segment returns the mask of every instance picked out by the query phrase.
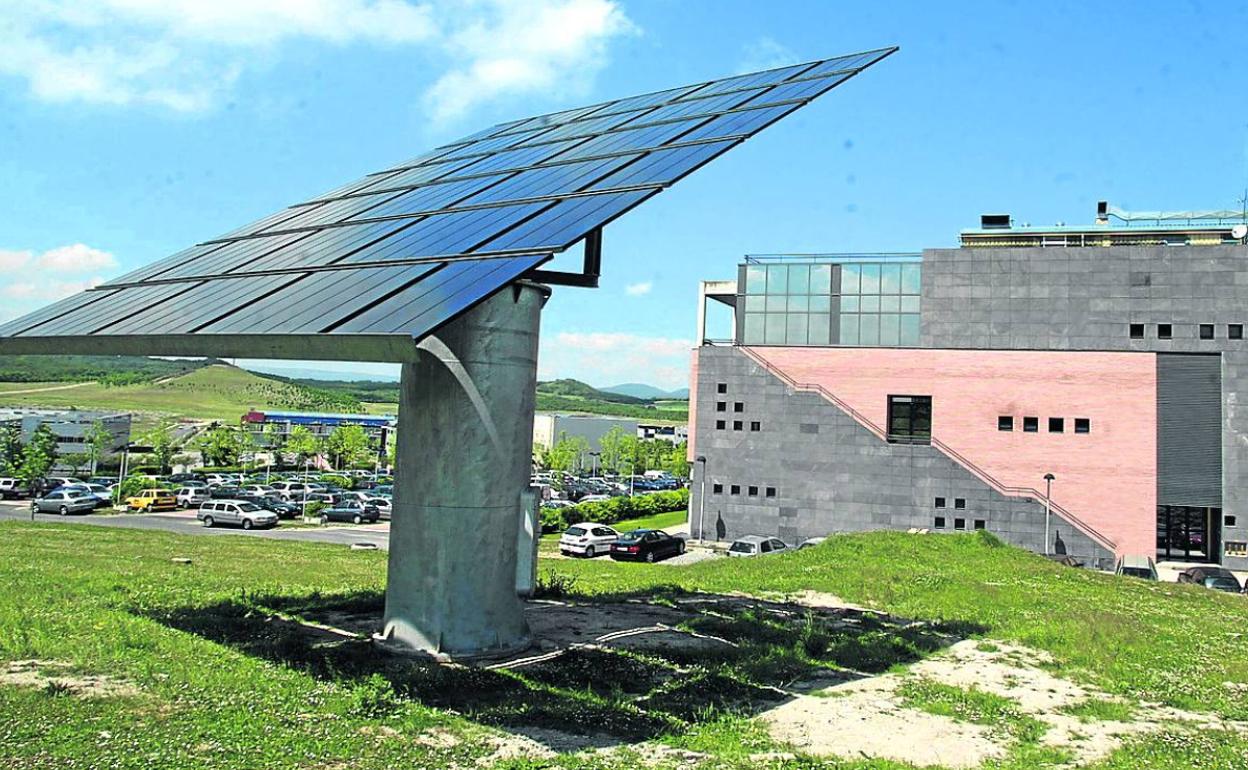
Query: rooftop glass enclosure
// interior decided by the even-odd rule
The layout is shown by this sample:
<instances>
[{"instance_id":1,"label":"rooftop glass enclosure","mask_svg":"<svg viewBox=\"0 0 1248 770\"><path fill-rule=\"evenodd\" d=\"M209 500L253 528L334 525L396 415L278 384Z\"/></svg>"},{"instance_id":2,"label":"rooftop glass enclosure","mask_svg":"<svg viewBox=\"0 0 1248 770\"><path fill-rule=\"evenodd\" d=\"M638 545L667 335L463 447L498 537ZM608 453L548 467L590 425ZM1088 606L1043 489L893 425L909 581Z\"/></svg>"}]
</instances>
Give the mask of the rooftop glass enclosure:
<instances>
[{"instance_id":1,"label":"rooftop glass enclosure","mask_svg":"<svg viewBox=\"0 0 1248 770\"><path fill-rule=\"evenodd\" d=\"M921 275L921 254L879 254L871 255L751 256L739 267L736 343L747 345L824 346L917 346L919 342Z\"/></svg>"}]
</instances>

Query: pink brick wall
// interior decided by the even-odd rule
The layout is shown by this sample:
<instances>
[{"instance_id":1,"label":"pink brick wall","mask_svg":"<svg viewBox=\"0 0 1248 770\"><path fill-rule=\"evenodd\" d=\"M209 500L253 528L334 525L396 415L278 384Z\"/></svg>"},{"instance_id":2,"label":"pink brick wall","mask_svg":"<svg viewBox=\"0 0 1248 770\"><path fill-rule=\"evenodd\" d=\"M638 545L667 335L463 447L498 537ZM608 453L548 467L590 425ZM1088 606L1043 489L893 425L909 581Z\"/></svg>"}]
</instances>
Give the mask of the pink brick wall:
<instances>
[{"instance_id":1,"label":"pink brick wall","mask_svg":"<svg viewBox=\"0 0 1248 770\"><path fill-rule=\"evenodd\" d=\"M1116 542L1119 553L1150 554L1155 550L1156 494L1156 357L1147 353L927 350L874 348L766 348L751 349L799 383L819 384L881 427L886 425L887 395L930 395L933 400L933 435L1006 485L1044 489L1044 473L1054 473L1053 500ZM1065 417L1065 434L1049 434L1047 420L1051 417ZM1014 432L997 431L997 417L1010 414L1015 420ZM1040 433L1023 433L1023 416L1039 417ZM1091 419L1090 434L1074 434L1075 417Z\"/></svg>"},{"instance_id":2,"label":"pink brick wall","mask_svg":"<svg viewBox=\"0 0 1248 770\"><path fill-rule=\"evenodd\" d=\"M689 386L690 394L688 412L688 419L687 462L693 462L696 455L695 447L696 433L696 408L698 401L698 349L694 348L691 352L691 365Z\"/></svg>"}]
</instances>

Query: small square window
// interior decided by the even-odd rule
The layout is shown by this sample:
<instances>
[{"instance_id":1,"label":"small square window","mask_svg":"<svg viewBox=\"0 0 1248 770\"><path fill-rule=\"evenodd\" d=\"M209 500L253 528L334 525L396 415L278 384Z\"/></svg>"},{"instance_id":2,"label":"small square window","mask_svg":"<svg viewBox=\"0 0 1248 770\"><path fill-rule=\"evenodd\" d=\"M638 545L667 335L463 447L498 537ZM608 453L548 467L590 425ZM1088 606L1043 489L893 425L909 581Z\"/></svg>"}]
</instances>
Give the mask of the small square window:
<instances>
[{"instance_id":1,"label":"small square window","mask_svg":"<svg viewBox=\"0 0 1248 770\"><path fill-rule=\"evenodd\" d=\"M743 430L743 421L735 420L732 425L734 431L739 431Z\"/></svg>"},{"instance_id":2,"label":"small square window","mask_svg":"<svg viewBox=\"0 0 1248 770\"><path fill-rule=\"evenodd\" d=\"M1145 325L1141 323L1133 323L1129 325L1129 336L1133 339L1142 339L1145 335Z\"/></svg>"},{"instance_id":3,"label":"small square window","mask_svg":"<svg viewBox=\"0 0 1248 770\"><path fill-rule=\"evenodd\" d=\"M722 394L727 393L727 383L717 383L717 393Z\"/></svg>"},{"instance_id":4,"label":"small square window","mask_svg":"<svg viewBox=\"0 0 1248 770\"><path fill-rule=\"evenodd\" d=\"M730 486L730 495L739 495L741 490L739 485L734 484Z\"/></svg>"},{"instance_id":5,"label":"small square window","mask_svg":"<svg viewBox=\"0 0 1248 770\"><path fill-rule=\"evenodd\" d=\"M1158 324L1157 329L1157 336L1161 339L1172 339L1172 324Z\"/></svg>"},{"instance_id":6,"label":"small square window","mask_svg":"<svg viewBox=\"0 0 1248 770\"><path fill-rule=\"evenodd\" d=\"M758 421L752 421L750 424L750 430L753 432L757 432L761 431L761 423Z\"/></svg>"},{"instance_id":7,"label":"small square window","mask_svg":"<svg viewBox=\"0 0 1248 770\"><path fill-rule=\"evenodd\" d=\"M1238 340L1243 339L1244 328L1243 324L1228 324L1227 331L1227 335L1229 339L1234 339Z\"/></svg>"},{"instance_id":8,"label":"small square window","mask_svg":"<svg viewBox=\"0 0 1248 770\"><path fill-rule=\"evenodd\" d=\"M726 412L727 402L720 401L716 403L716 412Z\"/></svg>"},{"instance_id":9,"label":"small square window","mask_svg":"<svg viewBox=\"0 0 1248 770\"><path fill-rule=\"evenodd\" d=\"M742 413L744 410L744 404L741 402L734 402L733 409L734 413Z\"/></svg>"},{"instance_id":10,"label":"small square window","mask_svg":"<svg viewBox=\"0 0 1248 770\"><path fill-rule=\"evenodd\" d=\"M1008 432L1013 431L1014 425L1013 416L998 416L998 430Z\"/></svg>"},{"instance_id":11,"label":"small square window","mask_svg":"<svg viewBox=\"0 0 1248 770\"><path fill-rule=\"evenodd\" d=\"M961 518L954 518L954 528L957 530L965 530L965 519Z\"/></svg>"},{"instance_id":12,"label":"small square window","mask_svg":"<svg viewBox=\"0 0 1248 770\"><path fill-rule=\"evenodd\" d=\"M1064 433L1064 418L1056 417L1050 417L1048 420L1048 429L1050 433Z\"/></svg>"},{"instance_id":13,"label":"small square window","mask_svg":"<svg viewBox=\"0 0 1248 770\"><path fill-rule=\"evenodd\" d=\"M981 530L985 529L986 525L985 520L975 520L973 525L975 530Z\"/></svg>"},{"instance_id":14,"label":"small square window","mask_svg":"<svg viewBox=\"0 0 1248 770\"><path fill-rule=\"evenodd\" d=\"M715 426L717 430L724 430L726 427L726 422L723 420L716 420Z\"/></svg>"},{"instance_id":15,"label":"small square window","mask_svg":"<svg viewBox=\"0 0 1248 770\"><path fill-rule=\"evenodd\" d=\"M766 487L765 492L765 497L772 498L776 497L776 489L773 487Z\"/></svg>"},{"instance_id":16,"label":"small square window","mask_svg":"<svg viewBox=\"0 0 1248 770\"><path fill-rule=\"evenodd\" d=\"M1029 417L1025 416L1023 419L1023 428L1024 432L1029 432L1034 433L1038 432L1038 417Z\"/></svg>"},{"instance_id":17,"label":"small square window","mask_svg":"<svg viewBox=\"0 0 1248 770\"><path fill-rule=\"evenodd\" d=\"M954 503L954 509L962 510L966 508L966 500L963 498L955 498Z\"/></svg>"},{"instance_id":18,"label":"small square window","mask_svg":"<svg viewBox=\"0 0 1248 770\"><path fill-rule=\"evenodd\" d=\"M946 499L943 497L936 497L934 503L934 507L939 508L946 508Z\"/></svg>"},{"instance_id":19,"label":"small square window","mask_svg":"<svg viewBox=\"0 0 1248 770\"><path fill-rule=\"evenodd\" d=\"M1234 515L1224 515L1224 525L1227 527L1233 527L1237 526L1237 517Z\"/></svg>"},{"instance_id":20,"label":"small square window","mask_svg":"<svg viewBox=\"0 0 1248 770\"><path fill-rule=\"evenodd\" d=\"M720 483L715 483L712 487L713 494L723 494L723 485Z\"/></svg>"},{"instance_id":21,"label":"small square window","mask_svg":"<svg viewBox=\"0 0 1248 770\"><path fill-rule=\"evenodd\" d=\"M1214 324L1199 324L1199 338L1203 340L1210 340L1214 339Z\"/></svg>"},{"instance_id":22,"label":"small square window","mask_svg":"<svg viewBox=\"0 0 1248 770\"><path fill-rule=\"evenodd\" d=\"M758 486L748 486L748 496L758 496Z\"/></svg>"},{"instance_id":23,"label":"small square window","mask_svg":"<svg viewBox=\"0 0 1248 770\"><path fill-rule=\"evenodd\" d=\"M946 521L945 517L941 516L934 517L934 528L941 529L946 528Z\"/></svg>"},{"instance_id":24,"label":"small square window","mask_svg":"<svg viewBox=\"0 0 1248 770\"><path fill-rule=\"evenodd\" d=\"M1090 433L1090 418L1075 418L1074 423L1074 432L1078 434L1085 434Z\"/></svg>"}]
</instances>

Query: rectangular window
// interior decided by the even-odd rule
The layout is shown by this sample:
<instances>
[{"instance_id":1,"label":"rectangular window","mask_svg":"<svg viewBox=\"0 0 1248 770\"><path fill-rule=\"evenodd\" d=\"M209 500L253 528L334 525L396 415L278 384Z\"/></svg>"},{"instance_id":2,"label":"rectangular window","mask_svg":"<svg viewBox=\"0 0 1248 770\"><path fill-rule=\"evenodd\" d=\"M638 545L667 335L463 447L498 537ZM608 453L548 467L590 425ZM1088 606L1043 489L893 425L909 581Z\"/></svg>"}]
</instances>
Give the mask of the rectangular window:
<instances>
[{"instance_id":1,"label":"rectangular window","mask_svg":"<svg viewBox=\"0 0 1248 770\"><path fill-rule=\"evenodd\" d=\"M1243 339L1244 328L1243 324L1228 324L1227 331L1228 339L1234 339L1238 340Z\"/></svg>"},{"instance_id":2,"label":"rectangular window","mask_svg":"<svg viewBox=\"0 0 1248 770\"><path fill-rule=\"evenodd\" d=\"M717 383L717 393L723 394L727 392L727 383Z\"/></svg>"},{"instance_id":3,"label":"rectangular window","mask_svg":"<svg viewBox=\"0 0 1248 770\"><path fill-rule=\"evenodd\" d=\"M946 528L946 521L945 517L941 516L934 517L934 528L941 529Z\"/></svg>"},{"instance_id":4,"label":"rectangular window","mask_svg":"<svg viewBox=\"0 0 1248 770\"><path fill-rule=\"evenodd\" d=\"M954 503L954 508L958 510L964 510L966 507L966 500L963 498L955 498Z\"/></svg>"},{"instance_id":5,"label":"rectangular window","mask_svg":"<svg viewBox=\"0 0 1248 770\"><path fill-rule=\"evenodd\" d=\"M1224 525L1227 527L1233 527L1237 526L1237 517L1234 515L1226 515L1224 518Z\"/></svg>"},{"instance_id":6,"label":"rectangular window","mask_svg":"<svg viewBox=\"0 0 1248 770\"><path fill-rule=\"evenodd\" d=\"M761 431L761 423L758 421L752 421L750 424L750 428L751 432L757 432Z\"/></svg>"},{"instance_id":7,"label":"rectangular window","mask_svg":"<svg viewBox=\"0 0 1248 770\"><path fill-rule=\"evenodd\" d=\"M1023 419L1023 428L1024 432L1029 432L1033 433L1038 432L1038 417L1033 417L1025 416Z\"/></svg>"},{"instance_id":8,"label":"rectangular window","mask_svg":"<svg viewBox=\"0 0 1248 770\"><path fill-rule=\"evenodd\" d=\"M1214 339L1214 324L1199 324L1199 338L1203 340L1210 340Z\"/></svg>"},{"instance_id":9,"label":"rectangular window","mask_svg":"<svg viewBox=\"0 0 1248 770\"><path fill-rule=\"evenodd\" d=\"M1172 339L1172 324L1158 324L1157 329L1157 336L1161 339Z\"/></svg>"},{"instance_id":10,"label":"rectangular window","mask_svg":"<svg viewBox=\"0 0 1248 770\"><path fill-rule=\"evenodd\" d=\"M725 412L727 407L727 403L721 401L716 403L716 412Z\"/></svg>"},{"instance_id":11,"label":"rectangular window","mask_svg":"<svg viewBox=\"0 0 1248 770\"><path fill-rule=\"evenodd\" d=\"M776 497L776 489L773 487L766 487L765 492L765 497L772 498Z\"/></svg>"},{"instance_id":12,"label":"rectangular window","mask_svg":"<svg viewBox=\"0 0 1248 770\"><path fill-rule=\"evenodd\" d=\"M888 399L888 441L895 443L929 444L931 437L932 401L930 396L912 396L890 395Z\"/></svg>"},{"instance_id":13,"label":"rectangular window","mask_svg":"<svg viewBox=\"0 0 1248 770\"><path fill-rule=\"evenodd\" d=\"M730 486L730 495L740 495L740 486L735 484Z\"/></svg>"},{"instance_id":14,"label":"rectangular window","mask_svg":"<svg viewBox=\"0 0 1248 770\"><path fill-rule=\"evenodd\" d=\"M981 530L985 529L986 522L983 520L974 520L974 530Z\"/></svg>"},{"instance_id":15,"label":"rectangular window","mask_svg":"<svg viewBox=\"0 0 1248 770\"><path fill-rule=\"evenodd\" d=\"M961 518L954 518L954 528L957 530L965 530L965 519Z\"/></svg>"},{"instance_id":16,"label":"rectangular window","mask_svg":"<svg viewBox=\"0 0 1248 770\"><path fill-rule=\"evenodd\" d=\"M739 431L743 430L743 421L735 420L737 421L733 421L732 428L735 431Z\"/></svg>"},{"instance_id":17,"label":"rectangular window","mask_svg":"<svg viewBox=\"0 0 1248 770\"><path fill-rule=\"evenodd\" d=\"M1008 432L1014 430L1013 417L1011 416L998 416L998 430Z\"/></svg>"},{"instance_id":18,"label":"rectangular window","mask_svg":"<svg viewBox=\"0 0 1248 770\"><path fill-rule=\"evenodd\" d=\"M715 423L715 428L718 430L724 430L726 427L726 422L723 420L717 420Z\"/></svg>"},{"instance_id":19,"label":"rectangular window","mask_svg":"<svg viewBox=\"0 0 1248 770\"><path fill-rule=\"evenodd\" d=\"M748 486L748 496L758 496L758 486Z\"/></svg>"},{"instance_id":20,"label":"rectangular window","mask_svg":"<svg viewBox=\"0 0 1248 770\"><path fill-rule=\"evenodd\" d=\"M713 494L723 494L723 485L720 483L715 483L712 488Z\"/></svg>"},{"instance_id":21,"label":"rectangular window","mask_svg":"<svg viewBox=\"0 0 1248 770\"><path fill-rule=\"evenodd\" d=\"M946 508L946 498L942 497L936 497L933 505L937 508Z\"/></svg>"},{"instance_id":22,"label":"rectangular window","mask_svg":"<svg viewBox=\"0 0 1248 770\"><path fill-rule=\"evenodd\" d=\"M1145 335L1145 325L1141 323L1133 323L1129 325L1129 336L1133 339L1142 339Z\"/></svg>"},{"instance_id":23,"label":"rectangular window","mask_svg":"<svg viewBox=\"0 0 1248 770\"><path fill-rule=\"evenodd\" d=\"M1048 420L1048 429L1050 433L1064 433L1064 418L1056 417L1050 417Z\"/></svg>"},{"instance_id":24,"label":"rectangular window","mask_svg":"<svg viewBox=\"0 0 1248 770\"><path fill-rule=\"evenodd\" d=\"M1074 431L1078 434L1085 434L1090 433L1090 418L1075 418L1074 423Z\"/></svg>"},{"instance_id":25,"label":"rectangular window","mask_svg":"<svg viewBox=\"0 0 1248 770\"><path fill-rule=\"evenodd\" d=\"M744 411L744 404L741 402L734 402L733 409L734 413L740 413Z\"/></svg>"}]
</instances>

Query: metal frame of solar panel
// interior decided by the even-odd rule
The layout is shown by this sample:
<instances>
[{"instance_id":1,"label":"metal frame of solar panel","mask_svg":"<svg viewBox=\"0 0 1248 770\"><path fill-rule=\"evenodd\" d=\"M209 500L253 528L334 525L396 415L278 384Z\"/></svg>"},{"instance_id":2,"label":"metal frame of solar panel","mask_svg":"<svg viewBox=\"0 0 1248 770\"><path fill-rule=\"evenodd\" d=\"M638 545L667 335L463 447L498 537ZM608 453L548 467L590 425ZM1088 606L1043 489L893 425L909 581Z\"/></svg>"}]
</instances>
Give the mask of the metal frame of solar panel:
<instances>
[{"instance_id":1,"label":"metal frame of solar panel","mask_svg":"<svg viewBox=\"0 0 1248 770\"><path fill-rule=\"evenodd\" d=\"M0 352L147 352L410 361L409 340L427 335L509 283L523 277L563 285L596 286L600 270L602 227L748 138L896 51L893 47L722 79L500 124L268 216L0 327ZM540 265L579 242L586 244L582 272L543 270ZM376 337L401 334L409 343L406 347ZM55 337L57 351L38 344Z\"/></svg>"}]
</instances>

